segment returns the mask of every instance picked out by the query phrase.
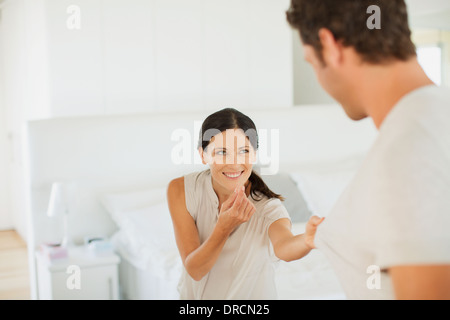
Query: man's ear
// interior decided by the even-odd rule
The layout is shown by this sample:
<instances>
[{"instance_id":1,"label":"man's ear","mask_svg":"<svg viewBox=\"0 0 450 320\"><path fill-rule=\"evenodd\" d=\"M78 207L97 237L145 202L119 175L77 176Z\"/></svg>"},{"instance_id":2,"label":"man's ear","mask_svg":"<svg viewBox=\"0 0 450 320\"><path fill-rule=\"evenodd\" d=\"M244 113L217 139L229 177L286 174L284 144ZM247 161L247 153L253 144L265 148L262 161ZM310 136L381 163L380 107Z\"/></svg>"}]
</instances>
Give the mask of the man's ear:
<instances>
[{"instance_id":1,"label":"man's ear","mask_svg":"<svg viewBox=\"0 0 450 320\"><path fill-rule=\"evenodd\" d=\"M330 30L325 28L321 28L318 33L319 37L322 47L322 56L324 61L327 66L331 66L336 67L342 62L343 54L342 50L342 46L335 38L333 34Z\"/></svg>"}]
</instances>

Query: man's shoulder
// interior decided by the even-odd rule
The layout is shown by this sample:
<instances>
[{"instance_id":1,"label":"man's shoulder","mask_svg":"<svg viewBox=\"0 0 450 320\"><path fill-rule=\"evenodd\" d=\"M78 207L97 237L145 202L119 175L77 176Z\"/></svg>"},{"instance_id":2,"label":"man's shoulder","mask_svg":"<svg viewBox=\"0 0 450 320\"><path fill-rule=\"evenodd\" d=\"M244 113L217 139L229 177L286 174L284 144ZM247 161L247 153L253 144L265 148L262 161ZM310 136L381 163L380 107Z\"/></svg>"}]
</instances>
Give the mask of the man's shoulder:
<instances>
[{"instance_id":1,"label":"man's shoulder","mask_svg":"<svg viewBox=\"0 0 450 320\"><path fill-rule=\"evenodd\" d=\"M400 101L386 118L380 129L379 136L375 145L381 152L386 152L392 155L407 152L415 152L417 157L422 148L426 148L433 146L439 149L446 145L450 148L450 126L448 126L448 119L450 119L450 89L436 86L427 86L410 93ZM440 141L449 143L436 143Z\"/></svg>"},{"instance_id":2,"label":"man's shoulder","mask_svg":"<svg viewBox=\"0 0 450 320\"><path fill-rule=\"evenodd\" d=\"M432 85L417 89L404 96L397 104L392 111L390 115L388 115L386 123L395 122L397 126L401 123L412 125L434 125L442 123L442 119L449 115L450 115L450 88L442 87Z\"/></svg>"}]
</instances>

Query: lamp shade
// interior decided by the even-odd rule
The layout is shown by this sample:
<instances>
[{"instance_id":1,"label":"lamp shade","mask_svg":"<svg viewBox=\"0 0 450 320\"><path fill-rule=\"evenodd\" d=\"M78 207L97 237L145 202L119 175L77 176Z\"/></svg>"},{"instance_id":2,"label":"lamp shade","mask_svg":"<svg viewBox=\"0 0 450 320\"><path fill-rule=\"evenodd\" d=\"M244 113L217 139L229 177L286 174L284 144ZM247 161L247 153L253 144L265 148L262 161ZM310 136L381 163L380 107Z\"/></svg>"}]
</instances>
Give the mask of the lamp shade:
<instances>
[{"instance_id":1,"label":"lamp shade","mask_svg":"<svg viewBox=\"0 0 450 320\"><path fill-rule=\"evenodd\" d=\"M52 186L49 204L47 214L50 217L55 217L63 215L68 213L69 211L67 197L67 188L65 184L60 182L54 182Z\"/></svg>"}]
</instances>

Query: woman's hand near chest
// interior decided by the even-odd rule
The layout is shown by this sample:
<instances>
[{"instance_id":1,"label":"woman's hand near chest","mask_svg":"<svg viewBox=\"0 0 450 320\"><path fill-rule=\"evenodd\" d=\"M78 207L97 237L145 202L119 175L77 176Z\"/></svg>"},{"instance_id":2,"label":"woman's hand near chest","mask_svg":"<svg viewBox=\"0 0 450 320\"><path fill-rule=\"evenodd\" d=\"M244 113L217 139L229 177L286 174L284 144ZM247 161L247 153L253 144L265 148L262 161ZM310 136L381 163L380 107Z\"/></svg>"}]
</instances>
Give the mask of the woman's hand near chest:
<instances>
[{"instance_id":1,"label":"woman's hand near chest","mask_svg":"<svg viewBox=\"0 0 450 320\"><path fill-rule=\"evenodd\" d=\"M225 233L229 235L240 225L249 221L250 219L256 211L255 207L247 197L245 191L245 187L237 188L234 193L222 204L219 215L218 221L216 227L221 229Z\"/></svg>"},{"instance_id":2,"label":"woman's hand near chest","mask_svg":"<svg viewBox=\"0 0 450 320\"><path fill-rule=\"evenodd\" d=\"M188 273L194 280L199 281L210 271L215 264L228 238L237 226L248 221L254 213L256 209L246 196L244 191L238 189L222 204L217 223L209 237L201 244L199 234L195 221L186 208L184 184L184 177L173 180L168 186L167 195L169 210L171 215L178 249L185 268Z\"/></svg>"}]
</instances>

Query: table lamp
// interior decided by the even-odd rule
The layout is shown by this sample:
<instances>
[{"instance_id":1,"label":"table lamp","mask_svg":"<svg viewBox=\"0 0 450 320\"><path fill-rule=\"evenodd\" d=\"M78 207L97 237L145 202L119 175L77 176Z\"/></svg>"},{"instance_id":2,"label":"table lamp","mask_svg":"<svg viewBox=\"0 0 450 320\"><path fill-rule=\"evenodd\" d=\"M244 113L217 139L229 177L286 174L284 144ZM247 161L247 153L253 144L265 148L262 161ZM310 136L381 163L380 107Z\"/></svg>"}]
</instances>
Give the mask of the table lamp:
<instances>
[{"instance_id":1,"label":"table lamp","mask_svg":"<svg viewBox=\"0 0 450 320\"><path fill-rule=\"evenodd\" d=\"M62 216L64 221L64 237L60 245L66 247L70 244L68 230L68 223L69 207L67 189L67 184L60 182L54 182L52 186L47 216L52 217L58 217Z\"/></svg>"}]
</instances>

